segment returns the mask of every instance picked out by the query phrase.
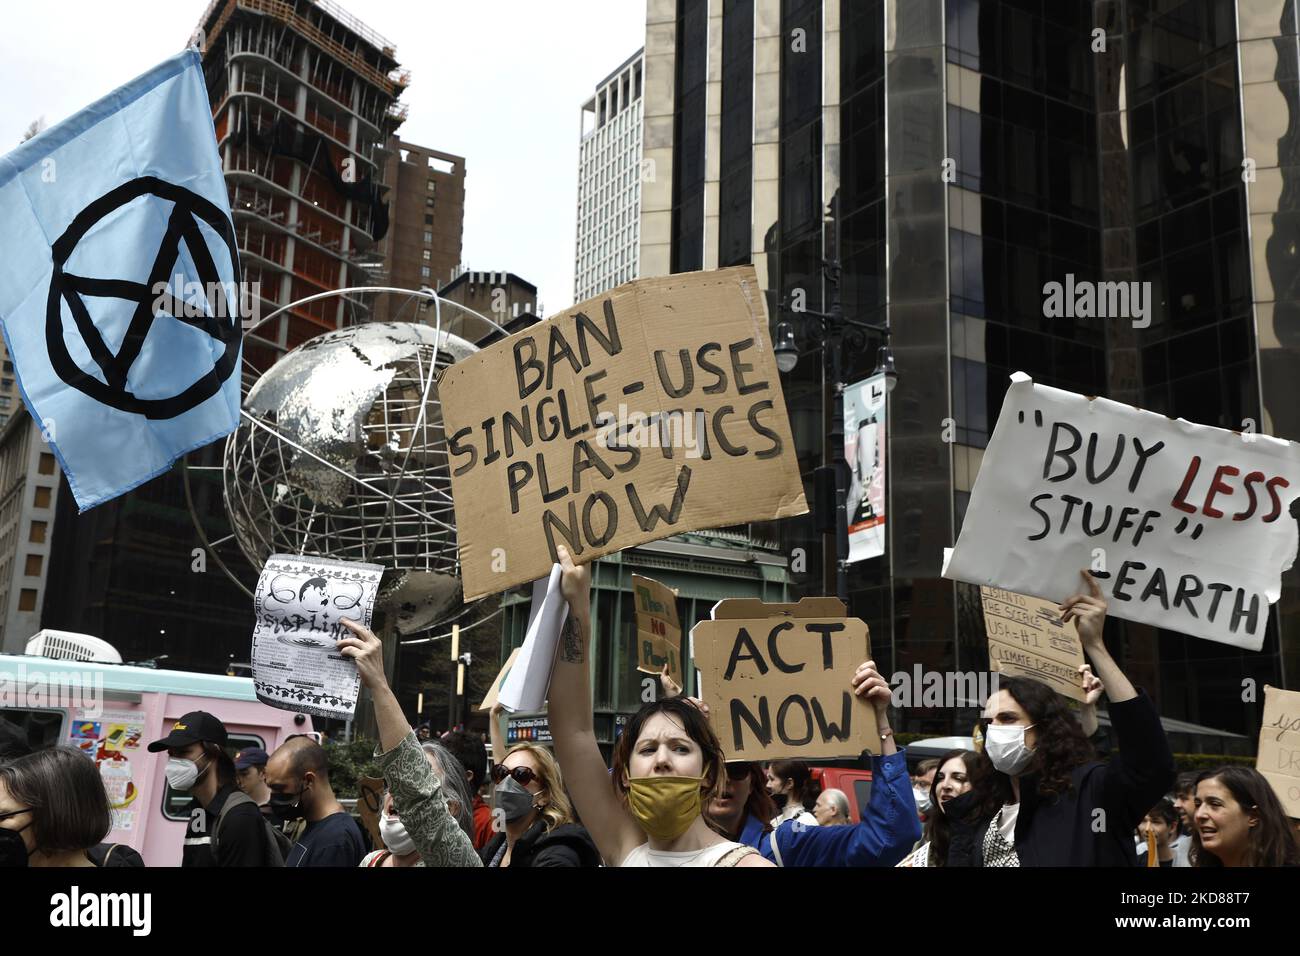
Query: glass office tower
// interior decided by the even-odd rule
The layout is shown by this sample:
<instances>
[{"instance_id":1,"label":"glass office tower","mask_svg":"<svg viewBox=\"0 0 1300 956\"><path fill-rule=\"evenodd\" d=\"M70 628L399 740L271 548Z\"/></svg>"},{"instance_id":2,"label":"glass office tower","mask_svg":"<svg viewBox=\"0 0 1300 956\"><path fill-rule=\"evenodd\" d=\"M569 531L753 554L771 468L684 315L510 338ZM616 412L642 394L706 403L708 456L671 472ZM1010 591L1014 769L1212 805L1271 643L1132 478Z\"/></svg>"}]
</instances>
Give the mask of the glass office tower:
<instances>
[{"instance_id":1,"label":"glass office tower","mask_svg":"<svg viewBox=\"0 0 1300 956\"><path fill-rule=\"evenodd\" d=\"M800 461L813 502L812 471L825 460L831 400L812 312L830 308L822 259L838 259L843 312L866 323L888 321L900 380L889 407L888 538L886 556L850 565L850 609L870 624L875 658L889 670L975 671L988 665L977 589L940 578L941 551L956 539L1012 371L1070 391L1108 396L1197 422L1300 439L1297 387L1295 131L1300 110L1295 0L650 0L647 13L646 144L661 177L643 195L642 275L752 262L768 291L770 319L795 325L804 355L784 384ZM1233 750L1257 729L1259 706L1243 697L1243 679L1292 687L1300 683L1300 612L1295 571L1287 573L1262 652L1252 653L1150 627L1112 621L1107 637L1128 672L1155 697L1183 749ZM1044 284L1077 280L1150 282L1150 325L1119 319L1047 317ZM807 561L790 575L798 594L823 592L823 543L812 515L779 523L783 550ZM970 713L908 709L904 729L931 733L968 732ZM874 341L846 355L845 382L867 377L877 361Z\"/></svg>"}]
</instances>

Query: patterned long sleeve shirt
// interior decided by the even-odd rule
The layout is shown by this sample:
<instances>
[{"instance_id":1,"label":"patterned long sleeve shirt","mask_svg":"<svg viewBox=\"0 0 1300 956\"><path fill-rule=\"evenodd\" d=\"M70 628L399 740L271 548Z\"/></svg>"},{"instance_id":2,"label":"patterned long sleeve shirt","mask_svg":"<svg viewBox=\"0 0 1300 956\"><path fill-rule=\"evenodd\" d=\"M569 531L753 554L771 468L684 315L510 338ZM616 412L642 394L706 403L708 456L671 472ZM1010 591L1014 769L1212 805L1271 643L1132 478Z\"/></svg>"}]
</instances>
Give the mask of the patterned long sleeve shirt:
<instances>
[{"instance_id":1,"label":"patterned long sleeve shirt","mask_svg":"<svg viewBox=\"0 0 1300 956\"><path fill-rule=\"evenodd\" d=\"M423 864L429 867L481 867L482 863L470 840L448 810L446 796L413 731L389 752L375 754L392 795L397 812L408 834L416 846Z\"/></svg>"}]
</instances>

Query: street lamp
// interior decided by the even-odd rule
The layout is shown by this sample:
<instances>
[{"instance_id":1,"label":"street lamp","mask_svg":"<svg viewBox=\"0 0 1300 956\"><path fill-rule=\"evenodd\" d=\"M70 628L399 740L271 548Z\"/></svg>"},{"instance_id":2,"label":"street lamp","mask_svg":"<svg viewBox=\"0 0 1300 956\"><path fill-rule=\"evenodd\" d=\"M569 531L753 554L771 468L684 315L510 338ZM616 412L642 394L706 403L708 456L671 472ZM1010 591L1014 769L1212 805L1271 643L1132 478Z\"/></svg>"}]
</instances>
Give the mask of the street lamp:
<instances>
[{"instance_id":1,"label":"street lamp","mask_svg":"<svg viewBox=\"0 0 1300 956\"><path fill-rule=\"evenodd\" d=\"M892 392L896 386L898 377L894 358L888 342L889 328L886 324L876 325L849 320L835 313L819 313L810 311L802 313L822 320L822 347L826 349L828 335L827 326L834 321L847 326L878 332L885 336L885 341L878 350L877 364L872 375L884 375L887 392ZM774 338L774 352L779 373L788 374L794 370L798 363L800 355L793 325L787 321L780 321L776 328Z\"/></svg>"},{"instance_id":2,"label":"street lamp","mask_svg":"<svg viewBox=\"0 0 1300 956\"><path fill-rule=\"evenodd\" d=\"M850 476L844 457L844 427L841 403L845 385L843 379L843 354L846 347L858 352L866 348L868 332L883 335L873 375L883 375L887 394L896 388L898 376L889 342L890 330L887 323L874 324L848 318L843 313L839 294L840 264L835 260L824 260L823 267L829 294L829 311L824 313L807 310L797 313L817 320L819 344L826 358L824 388L829 387L829 401L834 403L829 416L830 427L823 456L824 464L816 470L817 504L833 502L834 516L819 514L818 527L825 536L823 583L824 593L833 593L847 603L848 521L846 502ZM774 352L779 372L789 374L797 366L800 355L794 325L783 319L777 326L774 337Z\"/></svg>"},{"instance_id":3,"label":"street lamp","mask_svg":"<svg viewBox=\"0 0 1300 956\"><path fill-rule=\"evenodd\" d=\"M774 349L777 367L781 374L787 374L793 371L798 362L799 356L793 327L789 322L781 321L777 326L775 334Z\"/></svg>"}]
</instances>

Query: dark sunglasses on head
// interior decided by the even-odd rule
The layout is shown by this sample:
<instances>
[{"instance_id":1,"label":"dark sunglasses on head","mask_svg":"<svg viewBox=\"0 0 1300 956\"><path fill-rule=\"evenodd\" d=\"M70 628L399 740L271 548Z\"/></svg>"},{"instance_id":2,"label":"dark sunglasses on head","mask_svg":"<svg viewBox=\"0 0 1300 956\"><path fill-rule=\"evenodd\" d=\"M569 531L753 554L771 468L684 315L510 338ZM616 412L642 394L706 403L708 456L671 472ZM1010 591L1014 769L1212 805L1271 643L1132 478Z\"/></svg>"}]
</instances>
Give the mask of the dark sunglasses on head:
<instances>
[{"instance_id":1,"label":"dark sunglasses on head","mask_svg":"<svg viewBox=\"0 0 1300 956\"><path fill-rule=\"evenodd\" d=\"M526 786L535 780L540 781L540 777L529 768L524 766L520 766L513 768L508 768L501 764L495 764L492 768L490 776L495 784L500 784L509 776L522 786Z\"/></svg>"}]
</instances>

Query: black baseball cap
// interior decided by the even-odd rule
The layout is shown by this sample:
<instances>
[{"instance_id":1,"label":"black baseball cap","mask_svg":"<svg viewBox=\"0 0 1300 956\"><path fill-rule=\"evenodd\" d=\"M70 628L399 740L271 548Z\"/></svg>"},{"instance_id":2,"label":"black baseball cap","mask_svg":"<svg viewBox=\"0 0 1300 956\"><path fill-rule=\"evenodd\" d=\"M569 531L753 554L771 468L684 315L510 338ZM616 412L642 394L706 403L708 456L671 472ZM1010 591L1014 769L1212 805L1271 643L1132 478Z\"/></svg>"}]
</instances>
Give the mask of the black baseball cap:
<instances>
[{"instance_id":1,"label":"black baseball cap","mask_svg":"<svg viewBox=\"0 0 1300 956\"><path fill-rule=\"evenodd\" d=\"M165 737L149 744L147 748L149 752L158 752L172 748L184 747L199 741L214 743L224 747L228 739L226 729L221 721L210 713L199 711L195 711L184 715L172 725L170 733Z\"/></svg>"}]
</instances>

